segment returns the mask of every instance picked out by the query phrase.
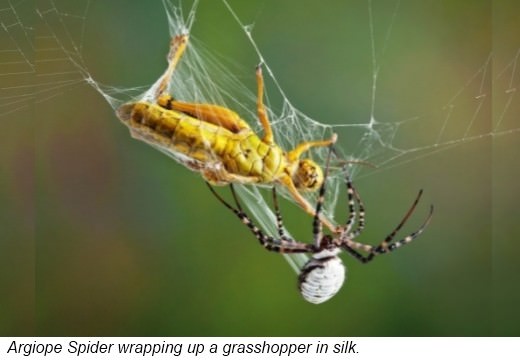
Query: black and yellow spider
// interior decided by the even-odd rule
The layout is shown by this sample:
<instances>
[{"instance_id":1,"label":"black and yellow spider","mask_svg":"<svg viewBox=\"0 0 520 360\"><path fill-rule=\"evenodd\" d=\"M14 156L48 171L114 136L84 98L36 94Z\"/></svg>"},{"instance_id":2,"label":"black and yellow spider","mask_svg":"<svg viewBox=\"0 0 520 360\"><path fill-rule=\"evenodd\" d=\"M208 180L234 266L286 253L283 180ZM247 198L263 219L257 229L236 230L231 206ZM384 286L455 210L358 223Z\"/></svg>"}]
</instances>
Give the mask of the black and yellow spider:
<instances>
[{"instance_id":1,"label":"black and yellow spider","mask_svg":"<svg viewBox=\"0 0 520 360\"><path fill-rule=\"evenodd\" d=\"M415 209L422 195L422 190L420 190L413 203L401 221L389 235L377 246L365 244L354 241L363 231L365 222L365 206L347 173L345 179L347 190L349 217L345 225L334 236L322 233L322 223L319 219L324 201L325 180L320 187L313 224L313 243L305 243L297 241L285 235L275 187L272 191L274 208L277 221L278 238L268 235L261 230L242 209L235 192L232 183L230 186L233 197L236 204L236 208L224 200L213 188L209 183L208 186L212 193L246 225L264 248L270 251L285 253L307 253L312 255L302 268L298 280L298 287L305 300L317 304L327 301L339 291L345 279L345 267L338 256L343 249L362 263L369 263L375 256L391 252L409 243L419 236L430 222L433 212L433 204L430 208L429 214L423 224L415 231L397 241L393 241L395 236L409 218ZM329 152L324 176L326 181L330 160L330 152ZM368 255L363 255L359 250L364 251Z\"/></svg>"}]
</instances>

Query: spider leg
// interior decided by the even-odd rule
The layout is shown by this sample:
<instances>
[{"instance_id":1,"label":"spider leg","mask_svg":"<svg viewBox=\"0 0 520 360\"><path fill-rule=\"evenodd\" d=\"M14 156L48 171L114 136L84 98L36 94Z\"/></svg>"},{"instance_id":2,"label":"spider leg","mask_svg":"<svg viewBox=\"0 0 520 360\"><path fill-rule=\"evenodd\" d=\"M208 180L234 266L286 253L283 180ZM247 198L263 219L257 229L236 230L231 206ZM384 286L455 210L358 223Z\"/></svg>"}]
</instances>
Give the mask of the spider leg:
<instances>
[{"instance_id":1,"label":"spider leg","mask_svg":"<svg viewBox=\"0 0 520 360\"><path fill-rule=\"evenodd\" d=\"M370 261L372 258L369 261L368 257L360 253L356 250L350 246L345 243L340 246L347 252L351 255L356 259L362 263L366 263Z\"/></svg>"},{"instance_id":2,"label":"spider leg","mask_svg":"<svg viewBox=\"0 0 520 360\"><path fill-rule=\"evenodd\" d=\"M409 243L419 236L424 230L429 223L432 217L433 213L433 205L430 206L430 210L428 216L419 229L413 232L400 240L393 242L392 241L398 231L399 231L409 218L415 209L419 201L423 191L420 190L414 202L401 221L391 233L384 239L382 243L373 250L368 256L368 262L375 256L379 254L382 254L393 251Z\"/></svg>"},{"instance_id":3,"label":"spider leg","mask_svg":"<svg viewBox=\"0 0 520 360\"><path fill-rule=\"evenodd\" d=\"M321 219L320 221L320 216L325 198L326 187L326 183L329 171L331 155L334 150L333 145L329 145L329 150L326 161L326 164L324 172L323 181L320 187L317 200L314 218L313 219L313 237L314 243L318 249L320 248L320 244L323 237L323 227Z\"/></svg>"},{"instance_id":4,"label":"spider leg","mask_svg":"<svg viewBox=\"0 0 520 360\"><path fill-rule=\"evenodd\" d=\"M363 231L365 226L365 207L363 202L357 190L354 186L350 178L348 177L346 178L349 206L349 211L355 211L351 210L355 206L354 202L357 202L358 210L358 215L359 217L357 221L357 225L356 229L351 232L348 239L353 239L360 235ZM352 219L352 223L350 224L351 230L355 219ZM350 221L350 217L348 222L347 220L347 228ZM351 201L353 195L355 200L351 202Z\"/></svg>"},{"instance_id":5,"label":"spider leg","mask_svg":"<svg viewBox=\"0 0 520 360\"><path fill-rule=\"evenodd\" d=\"M322 210L322 206L324 202L325 190L326 174L324 180L319 190L319 193L316 205L316 209L315 214L313 220L313 237L314 243L319 249L321 240L323 236L322 227L322 223L320 219L320 214Z\"/></svg>"},{"instance_id":6,"label":"spider leg","mask_svg":"<svg viewBox=\"0 0 520 360\"><path fill-rule=\"evenodd\" d=\"M284 253L314 253L316 250L313 244L308 244L294 241L293 239L285 238L277 239L264 233L261 229L256 226L246 213L242 211L234 190L232 192L238 208L235 208L223 199L213 188L210 184L206 182L207 186L216 198L225 206L229 209L240 219L242 223L246 225L264 248L269 251Z\"/></svg>"},{"instance_id":7,"label":"spider leg","mask_svg":"<svg viewBox=\"0 0 520 360\"><path fill-rule=\"evenodd\" d=\"M363 257L364 256L355 250L362 250L366 252L370 252L373 250L373 246L354 241L352 240L361 234L364 229L365 223L365 209L364 204L361 199L359 193L354 186L347 172L345 178L345 182L347 189L347 200L349 216L348 217L344 228L340 233L340 246L357 258ZM353 231L352 229L356 223L356 203L357 201L358 213L357 227Z\"/></svg>"},{"instance_id":8,"label":"spider leg","mask_svg":"<svg viewBox=\"0 0 520 360\"><path fill-rule=\"evenodd\" d=\"M279 206L276 188L274 186L272 189L273 202L275 210L276 221L277 229L279 235L281 239L292 240L290 241L294 240L287 237L286 238L285 232L283 226L283 221Z\"/></svg>"},{"instance_id":9,"label":"spider leg","mask_svg":"<svg viewBox=\"0 0 520 360\"><path fill-rule=\"evenodd\" d=\"M344 232L348 234L350 233L354 224L356 219L355 200L359 200L359 197L353 194L357 194L352 182L348 173L345 173L345 181L347 189L347 201L348 211L349 215L346 222ZM350 240L354 236L349 236ZM359 205L361 203L358 201Z\"/></svg>"},{"instance_id":10,"label":"spider leg","mask_svg":"<svg viewBox=\"0 0 520 360\"><path fill-rule=\"evenodd\" d=\"M422 195L423 191L422 189L421 189L418 194L411 206L408 210L405 215L401 221L396 227L381 243L377 248L383 251L386 250L398 231L399 231L409 218L414 211ZM427 219L428 222L430 218L432 210L431 210L429 215Z\"/></svg>"},{"instance_id":11,"label":"spider leg","mask_svg":"<svg viewBox=\"0 0 520 360\"><path fill-rule=\"evenodd\" d=\"M362 249L369 252L368 256L364 256L358 252L351 246L347 243L342 244L342 248L363 263L369 263L377 255L388 253L393 251L411 242L421 234L428 225L433 215L433 205L430 206L429 214L421 226L415 231L400 240L393 242L392 241L395 236L409 218L415 209L419 201L422 194L422 189L416 198L414 202L401 221L391 233L385 238L381 244L376 247L366 245L371 249L368 250Z\"/></svg>"}]
</instances>

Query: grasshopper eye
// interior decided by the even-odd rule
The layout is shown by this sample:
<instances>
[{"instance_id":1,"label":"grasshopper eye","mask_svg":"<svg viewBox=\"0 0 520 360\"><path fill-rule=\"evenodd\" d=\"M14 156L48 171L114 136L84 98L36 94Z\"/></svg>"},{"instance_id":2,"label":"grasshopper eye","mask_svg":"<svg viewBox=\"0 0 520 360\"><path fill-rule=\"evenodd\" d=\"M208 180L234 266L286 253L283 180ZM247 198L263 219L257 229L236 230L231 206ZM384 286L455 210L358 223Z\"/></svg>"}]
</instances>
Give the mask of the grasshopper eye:
<instances>
[{"instance_id":1,"label":"grasshopper eye","mask_svg":"<svg viewBox=\"0 0 520 360\"><path fill-rule=\"evenodd\" d=\"M298 190L307 191L316 191L320 187L323 182L324 178L323 172L320 166L313 161L309 159L304 159L299 161L298 167L295 172L293 176L293 181L295 185Z\"/></svg>"}]
</instances>

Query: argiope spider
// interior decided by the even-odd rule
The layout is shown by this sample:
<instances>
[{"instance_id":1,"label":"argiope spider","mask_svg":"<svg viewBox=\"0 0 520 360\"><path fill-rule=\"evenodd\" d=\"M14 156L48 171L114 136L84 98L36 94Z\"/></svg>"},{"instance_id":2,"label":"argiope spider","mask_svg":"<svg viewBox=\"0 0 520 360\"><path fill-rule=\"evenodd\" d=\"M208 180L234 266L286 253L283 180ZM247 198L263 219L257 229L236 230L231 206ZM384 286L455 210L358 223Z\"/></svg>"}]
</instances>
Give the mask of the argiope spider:
<instances>
[{"instance_id":1,"label":"argiope spider","mask_svg":"<svg viewBox=\"0 0 520 360\"><path fill-rule=\"evenodd\" d=\"M306 243L300 242L286 236L278 203L276 190L273 186L273 201L279 238L268 235L255 225L248 215L243 211L232 184L230 186L233 197L237 207L233 207L218 194L209 183L207 184L212 193L246 225L264 248L270 251L285 253L308 253L313 255L302 268L298 280L298 287L305 300L317 304L324 302L333 297L340 290L345 278L345 267L338 255L343 249L362 263L369 263L375 256L391 252L409 243L419 236L430 222L433 212L433 205L430 206L430 211L424 223L415 231L397 241L393 241L395 236L409 218L415 209L422 195L422 190L420 190L413 203L403 218L391 233L377 246L365 244L354 241L363 231L365 223L365 207L348 174L345 175L349 215L345 226L340 228L335 237L322 233L322 223L319 218L324 201L325 186L330 160L330 151L325 169L325 179L320 187L313 224L313 243ZM368 255L361 254L358 250L366 251Z\"/></svg>"}]
</instances>

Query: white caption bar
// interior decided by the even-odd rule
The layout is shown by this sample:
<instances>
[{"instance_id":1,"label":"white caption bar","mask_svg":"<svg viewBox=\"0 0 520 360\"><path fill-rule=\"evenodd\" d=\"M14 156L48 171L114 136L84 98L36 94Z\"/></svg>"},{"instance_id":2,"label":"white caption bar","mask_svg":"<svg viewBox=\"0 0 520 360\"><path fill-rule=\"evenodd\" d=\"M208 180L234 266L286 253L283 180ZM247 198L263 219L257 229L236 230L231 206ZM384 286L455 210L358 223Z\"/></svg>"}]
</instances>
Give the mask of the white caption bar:
<instances>
[{"instance_id":1,"label":"white caption bar","mask_svg":"<svg viewBox=\"0 0 520 360\"><path fill-rule=\"evenodd\" d=\"M342 338L233 338L229 337L209 338L186 337L182 338L152 338L92 337L88 338L46 337L7 338L0 338L0 359L152 359L258 359L335 359L417 360L440 359L459 359L469 357L473 360L478 359L517 359L520 355L520 338Z\"/></svg>"}]
</instances>

